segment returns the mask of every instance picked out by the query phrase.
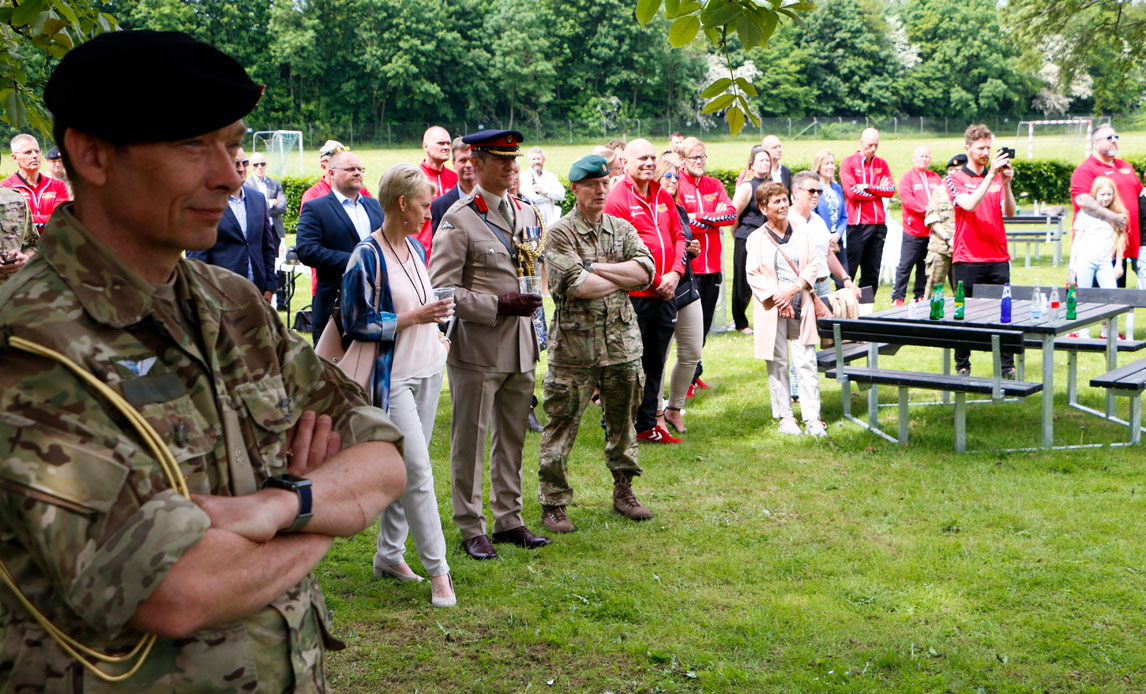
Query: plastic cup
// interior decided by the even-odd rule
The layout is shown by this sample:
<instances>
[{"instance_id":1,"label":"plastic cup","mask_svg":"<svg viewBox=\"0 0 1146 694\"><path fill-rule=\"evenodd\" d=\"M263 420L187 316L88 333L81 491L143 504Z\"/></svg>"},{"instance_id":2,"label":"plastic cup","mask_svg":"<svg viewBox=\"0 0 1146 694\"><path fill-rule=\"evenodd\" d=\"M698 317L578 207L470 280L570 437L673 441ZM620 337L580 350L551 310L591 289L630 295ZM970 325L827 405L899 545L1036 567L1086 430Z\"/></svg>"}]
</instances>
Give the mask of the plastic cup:
<instances>
[{"instance_id":1,"label":"plastic cup","mask_svg":"<svg viewBox=\"0 0 1146 694\"><path fill-rule=\"evenodd\" d=\"M524 276L518 278L520 291L523 294L541 295L541 282L539 277L535 276Z\"/></svg>"},{"instance_id":2,"label":"plastic cup","mask_svg":"<svg viewBox=\"0 0 1146 694\"><path fill-rule=\"evenodd\" d=\"M455 291L455 288L451 287L445 288L436 288L432 290L435 302L447 299L453 299ZM438 321L444 323L449 321L453 314L452 309L449 315L443 318Z\"/></svg>"}]
</instances>

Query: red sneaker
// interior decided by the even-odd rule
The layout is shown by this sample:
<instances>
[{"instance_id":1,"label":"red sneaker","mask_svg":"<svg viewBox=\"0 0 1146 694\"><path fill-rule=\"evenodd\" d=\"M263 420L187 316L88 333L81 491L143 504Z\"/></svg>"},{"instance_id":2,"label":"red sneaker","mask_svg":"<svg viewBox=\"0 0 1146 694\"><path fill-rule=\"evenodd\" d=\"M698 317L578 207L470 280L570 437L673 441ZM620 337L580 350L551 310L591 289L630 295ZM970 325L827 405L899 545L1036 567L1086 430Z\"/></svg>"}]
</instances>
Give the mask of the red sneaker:
<instances>
[{"instance_id":1,"label":"red sneaker","mask_svg":"<svg viewBox=\"0 0 1146 694\"><path fill-rule=\"evenodd\" d=\"M712 389L712 387L707 384L702 380L698 378L696 382L697 388L704 390Z\"/></svg>"},{"instance_id":2,"label":"red sneaker","mask_svg":"<svg viewBox=\"0 0 1146 694\"><path fill-rule=\"evenodd\" d=\"M905 303L904 299L894 299L893 302L893 307L900 307L904 305Z\"/></svg>"},{"instance_id":3,"label":"red sneaker","mask_svg":"<svg viewBox=\"0 0 1146 694\"><path fill-rule=\"evenodd\" d=\"M695 395L696 390L697 388L696 384L690 384L686 395L686 399L692 399Z\"/></svg>"},{"instance_id":4,"label":"red sneaker","mask_svg":"<svg viewBox=\"0 0 1146 694\"><path fill-rule=\"evenodd\" d=\"M637 433L637 441L644 442L654 443L675 444L682 443L682 439L674 437L670 434L662 427L657 426L646 431Z\"/></svg>"}]
</instances>

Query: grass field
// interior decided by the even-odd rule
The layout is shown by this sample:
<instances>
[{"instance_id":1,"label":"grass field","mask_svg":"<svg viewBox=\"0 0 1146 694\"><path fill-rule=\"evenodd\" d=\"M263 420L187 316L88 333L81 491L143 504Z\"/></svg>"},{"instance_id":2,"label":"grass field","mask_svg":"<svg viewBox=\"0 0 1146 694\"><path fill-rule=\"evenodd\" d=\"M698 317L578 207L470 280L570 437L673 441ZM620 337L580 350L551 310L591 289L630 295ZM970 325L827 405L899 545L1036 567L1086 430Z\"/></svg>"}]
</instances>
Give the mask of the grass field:
<instances>
[{"instance_id":1,"label":"grass field","mask_svg":"<svg viewBox=\"0 0 1146 694\"><path fill-rule=\"evenodd\" d=\"M337 692L372 692L1140 692L1146 689L1146 511L1142 449L1106 449L1000 454L993 449L1037 444L1040 399L970 406L967 455L952 454L953 410L943 406L913 408L909 447L890 444L840 419L840 391L834 380L820 379L828 440L781 437L771 417L764 363L752 359L751 337L730 333L712 336L705 350L706 380L714 386L687 404L685 444L642 447L636 491L656 517L638 525L613 514L598 411L589 407L569 466L576 495L569 513L578 530L535 552L502 547L500 561L477 563L463 556L449 506L449 392L442 395L432 447L437 494L460 606L449 611L430 608L428 587L372 579L375 529L337 543L317 570L347 650L328 655L327 672ZM1123 441L1126 431L1065 405L1065 360L1057 357L1056 443ZM526 524L540 530L536 469L539 437L530 434L523 457ZM1045 248L1041 265L1012 272L1016 284L1062 282L1065 268L1052 269ZM885 364L917 369L939 369L937 352L906 348ZM1103 370L1098 356L1084 355L1079 369L1087 378ZM1101 397L1084 388L1083 403L1101 408ZM934 392L912 392L913 403L934 400ZM422 568L411 543L406 558L418 572ZM881 417L886 429L895 426L891 407ZM885 286L876 308L889 303Z\"/></svg>"},{"instance_id":2,"label":"grass field","mask_svg":"<svg viewBox=\"0 0 1146 694\"><path fill-rule=\"evenodd\" d=\"M897 177L910 168L913 150L920 144L929 146L935 160L945 160L964 151L962 137L949 138L884 138L878 154L887 160L893 173ZM796 140L784 142L784 163L808 166L817 152L827 149L836 154L837 161L859 149L857 141ZM418 163L424 156L420 148L403 149L364 149L357 152L368 170L367 181L372 192L377 186L377 181L382 172L395 163L404 162ZM740 139L735 141L718 141L707 145L709 167L715 169L736 169L744 167L751 147L759 140ZM590 145L546 145L547 168L565 178L572 163L592 150ZM1061 138L1036 138L1035 157L1042 159L1083 160L1084 151ZM1122 134L1121 151L1127 155L1146 151L1146 133ZM1026 155L1026 142L1004 133L998 138L998 145L1015 147L1021 157ZM305 155L306 173L318 176L317 152L308 150ZM667 142L654 142L658 148L667 148ZM527 149L533 145L527 141L523 147Z\"/></svg>"}]
</instances>

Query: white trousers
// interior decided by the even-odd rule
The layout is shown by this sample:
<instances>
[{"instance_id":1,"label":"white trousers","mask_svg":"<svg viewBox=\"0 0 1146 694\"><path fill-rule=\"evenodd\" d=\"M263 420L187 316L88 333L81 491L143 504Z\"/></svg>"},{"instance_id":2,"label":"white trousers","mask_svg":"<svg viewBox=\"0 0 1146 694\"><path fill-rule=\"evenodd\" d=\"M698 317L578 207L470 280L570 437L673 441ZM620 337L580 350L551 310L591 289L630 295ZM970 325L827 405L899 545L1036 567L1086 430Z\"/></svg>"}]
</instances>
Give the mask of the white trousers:
<instances>
[{"instance_id":1,"label":"white trousers","mask_svg":"<svg viewBox=\"0 0 1146 694\"><path fill-rule=\"evenodd\" d=\"M407 482L405 494L380 514L381 527L377 545L377 557L391 566L403 563L407 535L411 534L425 570L431 577L450 573L446 559L446 546L434 489L434 482L428 447L432 435L441 389L443 372L424 378L399 381L391 383L389 416L403 434Z\"/></svg>"},{"instance_id":2,"label":"white trousers","mask_svg":"<svg viewBox=\"0 0 1146 694\"><path fill-rule=\"evenodd\" d=\"M778 318L773 359L767 362L767 368L773 418L780 419L794 416L788 369L789 355L796 370L801 410L805 422L820 420L820 402L815 345L805 346L794 340L799 337L800 325L799 320Z\"/></svg>"}]
</instances>

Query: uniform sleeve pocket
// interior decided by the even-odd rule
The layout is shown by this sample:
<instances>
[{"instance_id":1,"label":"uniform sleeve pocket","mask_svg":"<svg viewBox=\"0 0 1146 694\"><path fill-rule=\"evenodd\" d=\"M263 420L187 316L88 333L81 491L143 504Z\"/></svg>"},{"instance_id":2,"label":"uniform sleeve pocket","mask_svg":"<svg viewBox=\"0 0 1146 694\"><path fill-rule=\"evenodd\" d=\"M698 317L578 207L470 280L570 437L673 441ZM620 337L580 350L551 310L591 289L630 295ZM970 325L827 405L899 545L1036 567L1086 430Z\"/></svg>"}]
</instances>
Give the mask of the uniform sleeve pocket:
<instances>
[{"instance_id":1,"label":"uniform sleeve pocket","mask_svg":"<svg viewBox=\"0 0 1146 694\"><path fill-rule=\"evenodd\" d=\"M130 472L127 466L112 459L107 452L97 447L83 446L60 438L21 441L13 457L0 467L0 484L9 489L51 504L79 512L107 513L119 496Z\"/></svg>"},{"instance_id":2,"label":"uniform sleeve pocket","mask_svg":"<svg viewBox=\"0 0 1146 694\"><path fill-rule=\"evenodd\" d=\"M278 433L284 432L292 426L294 420L293 403L286 393L281 377L276 375L256 381L239 385L235 391L244 404L251 418L259 428Z\"/></svg>"}]
</instances>

